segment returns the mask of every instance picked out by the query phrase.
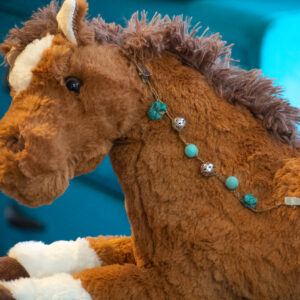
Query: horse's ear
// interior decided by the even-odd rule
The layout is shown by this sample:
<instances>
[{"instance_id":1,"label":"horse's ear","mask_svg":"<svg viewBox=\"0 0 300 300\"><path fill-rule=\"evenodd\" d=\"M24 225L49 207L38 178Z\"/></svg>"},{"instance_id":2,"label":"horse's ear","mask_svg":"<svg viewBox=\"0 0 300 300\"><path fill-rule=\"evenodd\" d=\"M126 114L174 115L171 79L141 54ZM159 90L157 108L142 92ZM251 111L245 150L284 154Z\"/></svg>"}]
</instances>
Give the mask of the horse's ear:
<instances>
[{"instance_id":1,"label":"horse's ear","mask_svg":"<svg viewBox=\"0 0 300 300\"><path fill-rule=\"evenodd\" d=\"M56 17L58 24L59 29L60 29L68 40L75 44L87 43L93 36L93 32L90 30L88 30L88 25L84 21L88 8L88 3L84 0L65 0L63 4Z\"/></svg>"}]
</instances>

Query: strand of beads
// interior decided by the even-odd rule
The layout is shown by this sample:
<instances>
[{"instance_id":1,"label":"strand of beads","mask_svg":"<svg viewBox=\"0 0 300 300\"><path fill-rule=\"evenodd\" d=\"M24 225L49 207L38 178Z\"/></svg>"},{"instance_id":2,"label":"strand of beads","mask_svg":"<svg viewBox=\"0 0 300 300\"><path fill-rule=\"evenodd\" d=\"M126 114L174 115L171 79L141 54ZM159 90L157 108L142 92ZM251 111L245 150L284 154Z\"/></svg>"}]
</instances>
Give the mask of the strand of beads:
<instances>
[{"instance_id":1,"label":"strand of beads","mask_svg":"<svg viewBox=\"0 0 300 300\"><path fill-rule=\"evenodd\" d=\"M292 197L285 197L285 203L280 203L266 209L258 210L255 208L257 203L257 199L252 194L248 194L243 197L242 198L237 190L236 190L239 185L238 179L234 176L230 176L225 179L216 172L212 163L203 161L198 155L198 149L196 145L187 143L184 138L181 134L181 130L185 127L186 123L185 119L181 117L173 117L167 109L166 104L161 101L159 96L156 90L149 79L152 75L143 65L134 60L134 62L138 71L139 75L144 83L147 84L154 97L156 101L152 103L152 104L148 112L149 119L156 120L161 119L165 114L168 116L172 123L173 128L178 132L178 136L185 146L185 155L190 158L194 158L201 162L201 171L202 175L207 177L211 176L215 177L227 187L227 189L231 191L234 197L238 199L240 202L242 204L253 212L258 213L268 212L275 209L285 206L293 207L300 206L300 198Z\"/></svg>"},{"instance_id":2,"label":"strand of beads","mask_svg":"<svg viewBox=\"0 0 300 300\"><path fill-rule=\"evenodd\" d=\"M177 117L173 118L169 112L168 112L166 104L162 102L156 92L156 101L152 103L148 111L148 115L151 120L158 120L162 118L166 114L172 122L172 127L179 133L179 137L185 146L184 153L189 158L195 158L201 162L200 170L202 175L206 177L214 176L224 184L228 190L230 190L235 197L246 207L254 211L257 203L257 199L252 194L248 194L243 197L235 190L239 185L239 180L234 176L228 176L225 180L220 176L219 176L214 167L213 163L209 162L206 162L200 158L198 154L199 152L197 147L195 144L187 143L180 133L186 125L185 119L181 117ZM148 82L152 90L154 89L152 85Z\"/></svg>"}]
</instances>

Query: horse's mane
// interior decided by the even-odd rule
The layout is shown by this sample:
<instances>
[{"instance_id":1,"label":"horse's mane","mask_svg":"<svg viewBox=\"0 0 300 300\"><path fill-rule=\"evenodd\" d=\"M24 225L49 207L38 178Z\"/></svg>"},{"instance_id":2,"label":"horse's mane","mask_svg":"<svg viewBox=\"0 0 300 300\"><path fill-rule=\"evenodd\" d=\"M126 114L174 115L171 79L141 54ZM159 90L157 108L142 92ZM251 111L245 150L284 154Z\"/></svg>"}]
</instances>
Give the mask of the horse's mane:
<instances>
[{"instance_id":1,"label":"horse's mane","mask_svg":"<svg viewBox=\"0 0 300 300\"><path fill-rule=\"evenodd\" d=\"M184 64L199 71L214 88L216 92L230 103L242 105L251 111L254 117L260 120L266 129L275 137L285 143L298 146L299 140L296 124L300 124L300 109L293 107L281 95L282 91L280 87L274 85L272 80L262 76L260 70L245 71L236 66L232 65L231 50L232 45L226 45L226 42L221 40L221 36L217 34L206 36L206 29L201 36L195 36L199 28L194 27L190 30L190 19L184 19L181 15L171 19L167 16L163 17L156 15L148 23L146 13L142 12L140 16L136 12L128 22L127 27L122 27L113 23L106 24L101 17L95 18L86 23L95 33L95 39L100 43L111 43L119 46L128 57L146 60L159 55L164 51L172 52ZM34 14L32 19L24 23L23 29L15 28L11 30L8 37L2 45L2 50L8 53L7 49L11 49L5 59L13 61L28 43L49 33L54 34L58 33L56 18L58 6L56 1L52 1L47 7Z\"/></svg>"}]
</instances>

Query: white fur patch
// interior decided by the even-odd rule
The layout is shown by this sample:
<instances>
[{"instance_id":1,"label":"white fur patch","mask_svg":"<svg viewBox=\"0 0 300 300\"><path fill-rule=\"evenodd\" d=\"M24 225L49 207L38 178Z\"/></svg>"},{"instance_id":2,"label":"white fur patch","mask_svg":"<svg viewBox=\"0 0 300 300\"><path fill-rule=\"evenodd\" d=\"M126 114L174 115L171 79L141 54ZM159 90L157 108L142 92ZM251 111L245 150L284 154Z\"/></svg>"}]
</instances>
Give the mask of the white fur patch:
<instances>
[{"instance_id":1,"label":"white fur patch","mask_svg":"<svg viewBox=\"0 0 300 300\"><path fill-rule=\"evenodd\" d=\"M90 300L92 299L88 292L82 287L80 279L75 280L70 274L60 273L49 277L41 278L22 278L17 280L5 282L6 281L0 281L0 284L10 290L13 296L17 300Z\"/></svg>"},{"instance_id":2,"label":"white fur patch","mask_svg":"<svg viewBox=\"0 0 300 300\"><path fill-rule=\"evenodd\" d=\"M89 246L89 242L83 238L79 238L75 241L58 241L48 245L41 242L22 242L17 244L9 251L8 256L14 258L23 265L31 277L43 277L58 273L64 273L75 274L85 269L95 267L101 266L101 261L94 250Z\"/></svg>"},{"instance_id":3,"label":"white fur patch","mask_svg":"<svg viewBox=\"0 0 300 300\"><path fill-rule=\"evenodd\" d=\"M77 41L73 30L73 20L76 7L76 0L65 0L61 8L56 17L58 24L59 27L67 38L68 40L77 45Z\"/></svg>"},{"instance_id":4,"label":"white fur patch","mask_svg":"<svg viewBox=\"0 0 300 300\"><path fill-rule=\"evenodd\" d=\"M48 35L40 39L36 39L26 46L24 50L20 53L16 59L14 66L11 71L9 77L9 82L12 87L17 93L21 91L26 89L30 84L32 79L32 71L37 65L41 59L43 52L51 46L54 35Z\"/></svg>"}]
</instances>

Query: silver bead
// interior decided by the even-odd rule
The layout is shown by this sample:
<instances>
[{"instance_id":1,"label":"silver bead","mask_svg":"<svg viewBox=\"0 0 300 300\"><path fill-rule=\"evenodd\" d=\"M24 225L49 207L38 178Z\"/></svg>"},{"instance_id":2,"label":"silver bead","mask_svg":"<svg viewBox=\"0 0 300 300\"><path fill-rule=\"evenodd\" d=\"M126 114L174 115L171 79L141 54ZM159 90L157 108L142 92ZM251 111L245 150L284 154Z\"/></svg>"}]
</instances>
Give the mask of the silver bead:
<instances>
[{"instance_id":1,"label":"silver bead","mask_svg":"<svg viewBox=\"0 0 300 300\"><path fill-rule=\"evenodd\" d=\"M201 174L204 176L212 176L214 173L214 166L213 164L209 162L206 162L201 165Z\"/></svg>"},{"instance_id":2,"label":"silver bead","mask_svg":"<svg viewBox=\"0 0 300 300\"><path fill-rule=\"evenodd\" d=\"M177 117L173 119L173 124L172 124L174 129L178 131L180 131L184 128L186 123L185 119L180 117Z\"/></svg>"}]
</instances>

